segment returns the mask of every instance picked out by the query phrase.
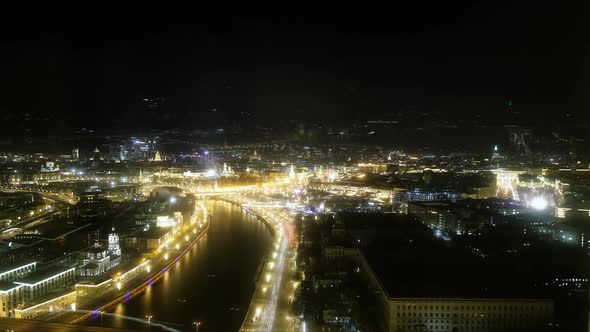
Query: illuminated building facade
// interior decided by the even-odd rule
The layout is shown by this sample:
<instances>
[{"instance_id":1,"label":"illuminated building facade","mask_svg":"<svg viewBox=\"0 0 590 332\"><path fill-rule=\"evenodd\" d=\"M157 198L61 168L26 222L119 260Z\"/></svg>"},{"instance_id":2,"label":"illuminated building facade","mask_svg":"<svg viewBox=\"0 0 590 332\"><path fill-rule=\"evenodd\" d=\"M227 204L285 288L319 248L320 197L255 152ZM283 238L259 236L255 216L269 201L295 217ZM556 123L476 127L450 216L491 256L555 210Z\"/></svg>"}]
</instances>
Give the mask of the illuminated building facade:
<instances>
[{"instance_id":1,"label":"illuminated building facade","mask_svg":"<svg viewBox=\"0 0 590 332\"><path fill-rule=\"evenodd\" d=\"M327 253L332 260L347 259L357 265L362 277L375 291L378 297L384 322L383 329L390 332L441 332L445 331L460 332L478 332L499 331L522 332L539 332L551 330L554 318L554 301L546 299L492 298L480 298L438 297L434 298L424 297L402 297L390 296L388 290L383 284L360 250L351 248L333 247Z\"/></svg>"},{"instance_id":2,"label":"illuminated building facade","mask_svg":"<svg viewBox=\"0 0 590 332\"><path fill-rule=\"evenodd\" d=\"M67 268L58 267L49 269L32 273L28 276L15 282L15 283L23 286L24 301L31 301L52 291L59 288L67 287L74 284L75 280L75 268Z\"/></svg>"},{"instance_id":3,"label":"illuminated building facade","mask_svg":"<svg viewBox=\"0 0 590 332\"><path fill-rule=\"evenodd\" d=\"M10 267L0 273L0 318L14 318L14 308L24 303L24 290L23 285L19 284L14 281L24 278L36 271L37 264L35 261L27 264Z\"/></svg>"},{"instance_id":4,"label":"illuminated building facade","mask_svg":"<svg viewBox=\"0 0 590 332\"><path fill-rule=\"evenodd\" d=\"M57 172L60 170L58 165L51 161L47 161L44 166L41 167L41 172Z\"/></svg>"},{"instance_id":5,"label":"illuminated building facade","mask_svg":"<svg viewBox=\"0 0 590 332\"><path fill-rule=\"evenodd\" d=\"M0 318L14 318L14 308L23 303L24 301L23 296L22 285L17 284L13 282L0 281Z\"/></svg>"},{"instance_id":6,"label":"illuminated building facade","mask_svg":"<svg viewBox=\"0 0 590 332\"><path fill-rule=\"evenodd\" d=\"M109 254L110 250L108 251L98 246L96 246L86 251L86 257L83 261L83 265L79 268L78 273L82 276L96 276L105 273L106 271L119 264L120 260L120 255L115 255ZM117 245L118 247L118 240Z\"/></svg>"},{"instance_id":7,"label":"illuminated building facade","mask_svg":"<svg viewBox=\"0 0 590 332\"><path fill-rule=\"evenodd\" d=\"M492 173L496 175L496 186L497 190L496 193L496 197L504 198L508 198L519 201L519 194L516 188L519 182L519 175L527 173L524 171L496 170L493 170Z\"/></svg>"},{"instance_id":8,"label":"illuminated building facade","mask_svg":"<svg viewBox=\"0 0 590 332\"><path fill-rule=\"evenodd\" d=\"M0 281L14 281L27 276L36 270L37 262L32 262L24 265L19 265L12 268L7 269L4 271L0 272Z\"/></svg>"},{"instance_id":9,"label":"illuminated building facade","mask_svg":"<svg viewBox=\"0 0 590 332\"><path fill-rule=\"evenodd\" d=\"M553 300L498 299L462 299L432 298L391 298L388 303L389 313L389 331L403 332L416 331L512 331L516 332L533 331L548 331L553 321Z\"/></svg>"},{"instance_id":10,"label":"illuminated building facade","mask_svg":"<svg viewBox=\"0 0 590 332\"><path fill-rule=\"evenodd\" d=\"M160 151L156 151L154 156L152 160L151 161L157 162L162 161L161 156L159 152Z\"/></svg>"},{"instance_id":11,"label":"illuminated building facade","mask_svg":"<svg viewBox=\"0 0 590 332\"><path fill-rule=\"evenodd\" d=\"M15 313L14 318L21 319L32 319L48 313L59 312L75 311L76 308L77 292L75 291L68 290L57 294L52 294L52 297L41 298L37 301L30 302L21 307L14 310Z\"/></svg>"},{"instance_id":12,"label":"illuminated building facade","mask_svg":"<svg viewBox=\"0 0 590 332\"><path fill-rule=\"evenodd\" d=\"M108 234L108 250L111 255L121 256L121 253L119 239L119 234L115 232L115 228L113 225L112 230L112 232Z\"/></svg>"},{"instance_id":13,"label":"illuminated building facade","mask_svg":"<svg viewBox=\"0 0 590 332\"><path fill-rule=\"evenodd\" d=\"M181 213L177 212L175 212L172 217L168 215L162 216L158 216L156 219L156 226L161 228L165 228L174 227L181 224L182 222L182 217Z\"/></svg>"},{"instance_id":14,"label":"illuminated building facade","mask_svg":"<svg viewBox=\"0 0 590 332\"><path fill-rule=\"evenodd\" d=\"M125 237L125 246L128 248L136 249L149 252L160 249L172 238L173 231L168 228L152 228L144 232L142 236L134 237Z\"/></svg>"},{"instance_id":15,"label":"illuminated building facade","mask_svg":"<svg viewBox=\"0 0 590 332\"><path fill-rule=\"evenodd\" d=\"M452 204L445 202L413 202L408 205L408 213L415 216L424 224L433 229L444 230L452 233L461 234L466 230L466 226L464 220L470 216L464 211L453 208Z\"/></svg>"}]
</instances>

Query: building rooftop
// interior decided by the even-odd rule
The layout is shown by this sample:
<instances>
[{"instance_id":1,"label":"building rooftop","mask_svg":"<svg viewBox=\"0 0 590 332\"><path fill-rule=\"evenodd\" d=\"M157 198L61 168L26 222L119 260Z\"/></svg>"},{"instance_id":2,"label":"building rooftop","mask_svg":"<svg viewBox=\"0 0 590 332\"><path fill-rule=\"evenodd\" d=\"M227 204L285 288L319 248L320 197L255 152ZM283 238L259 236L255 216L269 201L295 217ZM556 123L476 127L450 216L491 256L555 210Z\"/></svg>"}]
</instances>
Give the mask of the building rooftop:
<instances>
[{"instance_id":1,"label":"building rooftop","mask_svg":"<svg viewBox=\"0 0 590 332\"><path fill-rule=\"evenodd\" d=\"M98 285L102 283L111 279L112 279L111 273L105 273L98 275L94 276L90 276L80 277L82 279L76 284L81 285L94 285L92 286Z\"/></svg>"},{"instance_id":2,"label":"building rooftop","mask_svg":"<svg viewBox=\"0 0 590 332\"><path fill-rule=\"evenodd\" d=\"M86 264L83 266L79 268L81 269L94 269L98 268L98 265L95 263L91 262Z\"/></svg>"},{"instance_id":3,"label":"building rooftop","mask_svg":"<svg viewBox=\"0 0 590 332\"><path fill-rule=\"evenodd\" d=\"M12 263L4 265L0 271L0 274L16 269L22 267L26 266L33 263L37 263L35 261L31 261L26 260L16 263Z\"/></svg>"},{"instance_id":4,"label":"building rooftop","mask_svg":"<svg viewBox=\"0 0 590 332\"><path fill-rule=\"evenodd\" d=\"M106 251L106 249L100 246L95 246L87 250L88 253L102 253Z\"/></svg>"},{"instance_id":5,"label":"building rooftop","mask_svg":"<svg viewBox=\"0 0 590 332\"><path fill-rule=\"evenodd\" d=\"M543 297L543 291L534 288L533 281L528 264L518 261L507 261L496 259L479 257L459 249L432 242L416 241L407 243L397 243L384 248L372 248L362 251L368 262L390 297L431 298L443 297L448 298L522 298Z\"/></svg>"},{"instance_id":6,"label":"building rooftop","mask_svg":"<svg viewBox=\"0 0 590 332\"><path fill-rule=\"evenodd\" d=\"M171 229L155 228L150 228L149 230L145 232L140 236L137 236L141 238L154 239L159 239L166 235L170 230Z\"/></svg>"},{"instance_id":7,"label":"building rooftop","mask_svg":"<svg viewBox=\"0 0 590 332\"><path fill-rule=\"evenodd\" d=\"M32 284L36 284L54 276L62 273L69 270L74 269L69 267L53 267L38 271L32 273L28 276L24 278L17 281L16 282L20 284L26 284L30 285Z\"/></svg>"},{"instance_id":8,"label":"building rooftop","mask_svg":"<svg viewBox=\"0 0 590 332\"><path fill-rule=\"evenodd\" d=\"M13 282L1 281L0 282L0 291L7 291L15 288L21 286Z\"/></svg>"}]
</instances>

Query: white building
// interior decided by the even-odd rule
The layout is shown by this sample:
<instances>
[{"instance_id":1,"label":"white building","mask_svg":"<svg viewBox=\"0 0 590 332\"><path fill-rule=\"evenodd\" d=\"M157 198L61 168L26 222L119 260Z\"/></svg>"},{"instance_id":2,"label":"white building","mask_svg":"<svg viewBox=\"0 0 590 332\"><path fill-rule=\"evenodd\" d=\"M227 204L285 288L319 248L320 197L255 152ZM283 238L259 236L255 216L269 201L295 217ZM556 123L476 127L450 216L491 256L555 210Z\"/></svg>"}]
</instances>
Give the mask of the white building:
<instances>
[{"instance_id":1,"label":"white building","mask_svg":"<svg viewBox=\"0 0 590 332\"><path fill-rule=\"evenodd\" d=\"M115 232L115 228L113 225L112 230L112 232L108 234L108 250L111 255L121 256L121 252L120 248L119 237L118 233Z\"/></svg>"},{"instance_id":2,"label":"white building","mask_svg":"<svg viewBox=\"0 0 590 332\"><path fill-rule=\"evenodd\" d=\"M99 275L104 273L113 267L120 263L120 256L116 255L109 254L110 250L108 251L98 246L96 246L86 251L86 256L83 260L83 265L79 268L78 272L80 276L86 277L90 277ZM118 240L117 243L117 249L120 251L118 248Z\"/></svg>"}]
</instances>

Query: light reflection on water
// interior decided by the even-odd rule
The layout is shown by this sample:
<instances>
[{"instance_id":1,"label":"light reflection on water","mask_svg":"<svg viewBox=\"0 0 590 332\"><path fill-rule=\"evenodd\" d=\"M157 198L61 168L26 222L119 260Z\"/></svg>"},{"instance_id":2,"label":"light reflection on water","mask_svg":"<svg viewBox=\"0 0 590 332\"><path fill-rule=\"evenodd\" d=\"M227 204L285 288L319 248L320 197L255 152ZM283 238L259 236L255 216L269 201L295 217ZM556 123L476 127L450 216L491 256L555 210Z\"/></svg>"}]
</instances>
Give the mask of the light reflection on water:
<instances>
[{"instance_id":1,"label":"light reflection on water","mask_svg":"<svg viewBox=\"0 0 590 332\"><path fill-rule=\"evenodd\" d=\"M182 330L189 330L193 321L197 320L202 322L204 331L229 331L238 329L247 310L253 290L256 271L266 251L272 243L272 237L265 225L236 206L221 201L207 201L207 208L214 218L207 234L169 271L157 282L140 295L130 299L128 303L120 303L110 311L118 315L143 318L147 315L152 315L154 321L172 323L171 327ZM117 316L109 317L104 316L102 325L119 328L142 329L146 326ZM85 324L100 325L100 318L90 320Z\"/></svg>"}]
</instances>

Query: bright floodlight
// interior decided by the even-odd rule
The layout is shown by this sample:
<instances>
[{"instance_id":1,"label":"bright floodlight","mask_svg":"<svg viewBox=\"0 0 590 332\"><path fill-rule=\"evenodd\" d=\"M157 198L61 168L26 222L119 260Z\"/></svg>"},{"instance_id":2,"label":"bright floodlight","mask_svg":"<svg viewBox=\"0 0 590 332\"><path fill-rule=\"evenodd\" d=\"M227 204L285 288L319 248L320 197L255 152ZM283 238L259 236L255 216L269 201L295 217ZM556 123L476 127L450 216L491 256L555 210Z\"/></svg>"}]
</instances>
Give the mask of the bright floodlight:
<instances>
[{"instance_id":1,"label":"bright floodlight","mask_svg":"<svg viewBox=\"0 0 590 332\"><path fill-rule=\"evenodd\" d=\"M534 197L531 201L530 206L531 204L531 207L537 210L544 210L548 205L548 204L547 200L543 197Z\"/></svg>"},{"instance_id":2,"label":"bright floodlight","mask_svg":"<svg viewBox=\"0 0 590 332\"><path fill-rule=\"evenodd\" d=\"M170 203L175 203L176 202L176 198L173 196L171 197L170 198Z\"/></svg>"}]
</instances>

